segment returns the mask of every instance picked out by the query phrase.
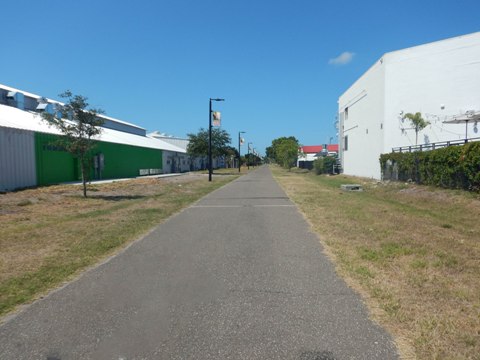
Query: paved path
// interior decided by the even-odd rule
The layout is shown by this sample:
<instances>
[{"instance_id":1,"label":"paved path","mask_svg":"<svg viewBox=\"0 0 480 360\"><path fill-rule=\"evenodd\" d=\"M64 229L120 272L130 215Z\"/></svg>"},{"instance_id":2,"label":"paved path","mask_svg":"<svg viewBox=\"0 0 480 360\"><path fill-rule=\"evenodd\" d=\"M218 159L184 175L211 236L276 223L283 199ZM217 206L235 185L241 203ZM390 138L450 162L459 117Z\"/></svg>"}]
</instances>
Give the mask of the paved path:
<instances>
[{"instance_id":1,"label":"paved path","mask_svg":"<svg viewBox=\"0 0 480 360\"><path fill-rule=\"evenodd\" d=\"M335 274L332 265L322 253L317 237L308 231L308 225L273 179L268 168L263 167L214 192L189 208L165 222L149 235L106 263L85 274L78 280L35 303L0 327L0 359L290 359L313 360L350 359L397 359L396 351L388 335L368 319L366 310L358 296Z\"/></svg>"}]
</instances>

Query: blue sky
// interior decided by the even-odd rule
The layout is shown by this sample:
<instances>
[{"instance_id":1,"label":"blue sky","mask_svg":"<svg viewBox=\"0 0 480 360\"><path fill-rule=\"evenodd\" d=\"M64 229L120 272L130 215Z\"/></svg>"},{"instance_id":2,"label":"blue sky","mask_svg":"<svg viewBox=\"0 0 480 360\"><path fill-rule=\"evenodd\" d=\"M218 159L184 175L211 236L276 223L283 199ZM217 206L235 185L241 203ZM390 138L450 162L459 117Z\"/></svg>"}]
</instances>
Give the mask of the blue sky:
<instances>
[{"instance_id":1,"label":"blue sky","mask_svg":"<svg viewBox=\"0 0 480 360\"><path fill-rule=\"evenodd\" d=\"M223 103L215 103L215 110L222 111L222 127L231 134L234 146L238 145L238 131L246 131L244 138L262 154L274 138L294 135L304 146L326 143L337 134L334 126L338 97L381 56L387 52L469 33L480 31L480 1L462 0L411 1L271 0L138 0L134 1L108 0L53 0L37 1L2 1L0 16L3 36L0 45L0 83L55 99L66 89L88 97L92 106L104 108L107 115L140 125L150 131L155 130L182 137L208 125L208 98L221 97L227 100Z\"/></svg>"}]
</instances>

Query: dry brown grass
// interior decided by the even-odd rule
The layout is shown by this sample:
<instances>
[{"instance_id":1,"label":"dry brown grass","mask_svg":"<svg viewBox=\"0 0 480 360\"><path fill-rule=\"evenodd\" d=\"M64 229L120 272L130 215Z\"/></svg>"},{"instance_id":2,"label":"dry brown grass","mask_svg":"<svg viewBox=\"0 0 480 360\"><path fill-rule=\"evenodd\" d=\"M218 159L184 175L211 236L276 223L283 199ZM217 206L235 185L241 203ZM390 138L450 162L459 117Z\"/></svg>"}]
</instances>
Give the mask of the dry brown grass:
<instances>
[{"instance_id":1,"label":"dry brown grass","mask_svg":"<svg viewBox=\"0 0 480 360\"><path fill-rule=\"evenodd\" d=\"M70 278L86 267L95 263L147 232L154 226L169 216L216 188L232 180L232 176L215 177L213 182L208 182L206 175L196 174L170 178L148 178L94 185L89 185L88 199L82 198L80 187L69 185L45 187L14 192L0 195L0 315L12 310L16 305L27 302L51 288Z\"/></svg>"},{"instance_id":2,"label":"dry brown grass","mask_svg":"<svg viewBox=\"0 0 480 360\"><path fill-rule=\"evenodd\" d=\"M338 271L346 278L348 283L361 293L372 311L372 317L390 331L396 339L403 358L434 359L480 359L480 221L480 197L466 193L402 184L387 184L342 176L331 177L289 172L274 168L274 174L289 196L295 201L320 237L323 244L336 263ZM355 193L340 191L340 184L361 182L366 191Z\"/></svg>"}]
</instances>

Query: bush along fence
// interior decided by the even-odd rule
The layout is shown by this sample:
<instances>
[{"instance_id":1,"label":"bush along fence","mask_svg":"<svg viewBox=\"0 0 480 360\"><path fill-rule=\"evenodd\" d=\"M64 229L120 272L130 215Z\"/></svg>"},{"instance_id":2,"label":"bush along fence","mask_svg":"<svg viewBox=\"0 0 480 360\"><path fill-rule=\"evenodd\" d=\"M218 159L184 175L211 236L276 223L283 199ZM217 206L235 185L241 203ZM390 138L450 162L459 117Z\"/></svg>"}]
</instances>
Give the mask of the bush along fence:
<instances>
[{"instance_id":1,"label":"bush along fence","mask_svg":"<svg viewBox=\"0 0 480 360\"><path fill-rule=\"evenodd\" d=\"M396 152L380 155L380 161L383 180L413 181L419 184L432 185L447 188L459 188L472 191L480 191L480 142L473 142L460 146L453 146L430 151L422 152L400 153Z\"/></svg>"},{"instance_id":2,"label":"bush along fence","mask_svg":"<svg viewBox=\"0 0 480 360\"><path fill-rule=\"evenodd\" d=\"M313 167L317 175L324 174L336 174L338 170L337 167L337 158L332 156L327 156L325 157L318 157L313 163Z\"/></svg>"}]
</instances>

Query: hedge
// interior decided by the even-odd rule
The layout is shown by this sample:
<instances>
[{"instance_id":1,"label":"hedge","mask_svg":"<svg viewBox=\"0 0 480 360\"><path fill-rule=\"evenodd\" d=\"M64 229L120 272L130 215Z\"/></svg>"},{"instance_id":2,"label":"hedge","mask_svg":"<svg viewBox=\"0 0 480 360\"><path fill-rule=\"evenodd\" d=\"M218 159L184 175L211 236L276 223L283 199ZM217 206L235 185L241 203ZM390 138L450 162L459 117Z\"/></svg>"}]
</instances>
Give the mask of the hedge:
<instances>
[{"instance_id":1,"label":"hedge","mask_svg":"<svg viewBox=\"0 0 480 360\"><path fill-rule=\"evenodd\" d=\"M380 161L382 172L382 179L387 180L413 181L420 184L431 185L447 188L458 188L473 191L480 191L480 142L474 142L459 146L454 146L423 152L397 153L381 154Z\"/></svg>"},{"instance_id":2,"label":"hedge","mask_svg":"<svg viewBox=\"0 0 480 360\"><path fill-rule=\"evenodd\" d=\"M334 174L335 172L335 166L337 162L337 161L336 157L331 156L327 156L325 157L318 157L313 163L313 167L317 175L324 174Z\"/></svg>"}]
</instances>

